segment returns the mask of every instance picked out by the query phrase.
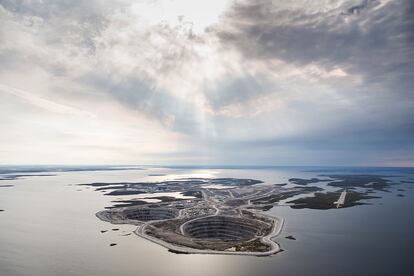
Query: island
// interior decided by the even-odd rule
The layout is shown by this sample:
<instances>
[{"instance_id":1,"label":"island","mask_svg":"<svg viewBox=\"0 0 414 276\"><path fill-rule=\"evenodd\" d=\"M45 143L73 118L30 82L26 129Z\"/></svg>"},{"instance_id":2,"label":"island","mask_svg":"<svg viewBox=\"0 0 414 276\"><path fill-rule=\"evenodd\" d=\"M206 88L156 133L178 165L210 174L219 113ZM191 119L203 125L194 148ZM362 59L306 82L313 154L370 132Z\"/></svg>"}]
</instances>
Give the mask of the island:
<instances>
[{"instance_id":1,"label":"island","mask_svg":"<svg viewBox=\"0 0 414 276\"><path fill-rule=\"evenodd\" d=\"M294 209L327 209L346 208L366 204L363 200L379 198L368 194L390 187L391 183L382 176L324 175L325 179L289 179L297 185L267 184L255 179L225 178L184 178L158 182L130 182L78 184L91 187L107 196L116 198L111 205L96 214L99 219L115 224L129 224L138 226L134 233L143 238L160 245L177 254L214 254L267 256L283 251L275 240L281 232L284 224L284 219L265 212L277 205L289 206ZM317 182L328 182L325 186L342 188L334 192L325 192L321 186L307 186ZM354 188L365 188L365 191L358 191ZM120 200L119 196L128 197Z\"/></svg>"},{"instance_id":2,"label":"island","mask_svg":"<svg viewBox=\"0 0 414 276\"><path fill-rule=\"evenodd\" d=\"M260 185L261 181L250 179L225 178L213 179L192 178L179 180L153 183L95 183L89 184L106 195L162 193L180 192L185 198L173 198L162 196L151 197L158 199L159 203L146 203L140 198L135 205L133 200L128 200L127 205L119 207L118 199L115 206L96 213L97 217L113 224L133 224L139 227L133 232L139 236L165 247L171 252L177 253L222 254L263 256L275 254L280 251L280 247L273 239L280 234L283 226L283 219L259 212L262 204L254 204L253 201L279 193L282 186L274 185Z\"/></svg>"}]
</instances>

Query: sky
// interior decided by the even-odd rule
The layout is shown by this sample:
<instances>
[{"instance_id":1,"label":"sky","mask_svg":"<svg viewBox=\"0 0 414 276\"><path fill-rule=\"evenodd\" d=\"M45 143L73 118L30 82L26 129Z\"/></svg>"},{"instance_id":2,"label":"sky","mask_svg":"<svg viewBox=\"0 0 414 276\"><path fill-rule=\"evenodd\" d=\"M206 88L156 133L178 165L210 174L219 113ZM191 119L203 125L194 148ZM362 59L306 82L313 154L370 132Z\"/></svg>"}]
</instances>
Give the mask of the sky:
<instances>
[{"instance_id":1,"label":"sky","mask_svg":"<svg viewBox=\"0 0 414 276\"><path fill-rule=\"evenodd\" d=\"M414 0L294 0L290 1L250 0L227 1L223 0L198 1L190 0L105 0L0 0L0 164L152 164L191 165L223 164L236 165L316 165L393 166L414 166Z\"/></svg>"}]
</instances>

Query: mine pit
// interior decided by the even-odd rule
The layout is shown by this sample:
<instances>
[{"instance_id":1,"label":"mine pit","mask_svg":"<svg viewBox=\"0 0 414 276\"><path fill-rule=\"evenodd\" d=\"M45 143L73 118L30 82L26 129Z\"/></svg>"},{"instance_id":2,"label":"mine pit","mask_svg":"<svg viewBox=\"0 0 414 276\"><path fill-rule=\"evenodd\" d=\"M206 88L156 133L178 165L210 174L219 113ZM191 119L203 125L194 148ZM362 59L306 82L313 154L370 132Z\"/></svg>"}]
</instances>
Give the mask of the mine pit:
<instances>
[{"instance_id":1,"label":"mine pit","mask_svg":"<svg viewBox=\"0 0 414 276\"><path fill-rule=\"evenodd\" d=\"M174 209L164 208L136 208L138 209L126 210L124 211L124 215L127 219L132 220L145 221L159 220L172 219L177 217L178 215L178 210Z\"/></svg>"},{"instance_id":2,"label":"mine pit","mask_svg":"<svg viewBox=\"0 0 414 276\"><path fill-rule=\"evenodd\" d=\"M211 216L213 217L201 218L188 222L184 227L184 233L188 236L194 239L212 240L229 241L246 241L255 238L266 225L262 222L254 220L243 218L224 216Z\"/></svg>"}]
</instances>

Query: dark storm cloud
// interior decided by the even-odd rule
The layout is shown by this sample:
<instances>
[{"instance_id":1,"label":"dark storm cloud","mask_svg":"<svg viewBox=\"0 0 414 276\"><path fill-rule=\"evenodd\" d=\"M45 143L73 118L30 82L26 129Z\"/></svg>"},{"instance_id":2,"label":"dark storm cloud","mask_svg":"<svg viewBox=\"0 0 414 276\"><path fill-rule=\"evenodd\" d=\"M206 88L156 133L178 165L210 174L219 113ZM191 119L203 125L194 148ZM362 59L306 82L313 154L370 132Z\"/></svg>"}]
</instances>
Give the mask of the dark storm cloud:
<instances>
[{"instance_id":1,"label":"dark storm cloud","mask_svg":"<svg viewBox=\"0 0 414 276\"><path fill-rule=\"evenodd\" d=\"M299 65L316 64L327 69L331 69L339 66L354 74L361 74L365 79L366 83L379 83L386 84L402 82L406 89L411 79L414 65L414 14L412 1L391 1L379 7L379 1L362 1L360 5L348 6L346 2L338 7L323 11L306 11L305 4L303 9L289 9L279 7L276 1L264 0L260 1L247 1L237 2L227 16L224 23L211 30L218 35L224 45L231 46L237 49L248 59L256 59L260 60L275 59L283 60L289 63Z\"/></svg>"},{"instance_id":2,"label":"dark storm cloud","mask_svg":"<svg viewBox=\"0 0 414 276\"><path fill-rule=\"evenodd\" d=\"M373 7L376 5L380 4L380 1L378 0L364 0L359 4L352 6L346 9L342 14L346 15L353 14L357 14L368 8Z\"/></svg>"},{"instance_id":3,"label":"dark storm cloud","mask_svg":"<svg viewBox=\"0 0 414 276\"><path fill-rule=\"evenodd\" d=\"M361 81L340 85L337 81L330 82L320 79L319 83L330 87L329 89L351 104L352 108L343 108L331 99L317 105L309 103L313 93L304 85L302 100L289 101L288 106L301 113L303 122L314 126L312 131L280 138L252 139L240 144L240 148L274 148L283 147L298 150L318 150L322 159L334 155L336 150L344 150L349 158L357 153L370 154L395 150L407 157L413 154L414 116L414 1L386 1L365 0L356 4L345 1L331 6L312 8L305 5L282 5L277 1L264 0L260 1L237 1L226 14L222 23L208 30L217 35L224 48L232 48L238 51L244 59L261 64L265 67L273 60L279 60L298 68L314 65L329 71L340 68L350 76L358 77ZM337 118L336 123L321 129L329 118ZM275 116L273 121L278 122L279 118ZM272 67L268 66L270 72Z\"/></svg>"}]
</instances>

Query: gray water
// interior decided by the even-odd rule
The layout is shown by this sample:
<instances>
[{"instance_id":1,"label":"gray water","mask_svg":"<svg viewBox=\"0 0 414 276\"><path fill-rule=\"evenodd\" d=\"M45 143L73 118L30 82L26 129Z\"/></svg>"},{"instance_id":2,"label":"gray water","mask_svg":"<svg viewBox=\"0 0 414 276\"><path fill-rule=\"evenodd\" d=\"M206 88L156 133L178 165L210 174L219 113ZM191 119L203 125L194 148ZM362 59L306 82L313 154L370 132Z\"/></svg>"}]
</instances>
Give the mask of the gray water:
<instances>
[{"instance_id":1,"label":"gray water","mask_svg":"<svg viewBox=\"0 0 414 276\"><path fill-rule=\"evenodd\" d=\"M113 225L96 219L95 213L110 205L110 201L124 197L108 197L85 186L74 185L80 183L134 181L157 181L182 177L231 177L260 179L270 184L285 183L292 177L314 177L321 173L305 171L314 168L214 168L210 169L190 168L149 168L145 170L52 172L56 176L33 176L12 180L1 180L0 185L15 185L11 187L0 187L0 209L6 210L0 213L0 276L29 275L33 276L64 275L234 275L413 275L414 270L411 265L414 254L414 221L411 213L414 206L414 183L400 184L386 192L376 193L383 198L370 200L371 205L357 206L349 208L325 210L293 209L287 206L274 207L268 213L285 218L286 223L282 233L277 240L285 251L271 257L227 256L215 255L183 255L171 253L164 248L134 235L122 236L133 231L136 227L127 225ZM414 179L413 170L392 170L380 168L376 169L354 169L350 172L402 175L407 179ZM288 235L294 235L298 240L284 239ZM167 174L163 176L147 176L160 173ZM397 186L405 191L397 192ZM396 197L401 192L405 197ZM112 248L109 243L118 243ZM103 234L100 230L109 230Z\"/></svg>"}]
</instances>

